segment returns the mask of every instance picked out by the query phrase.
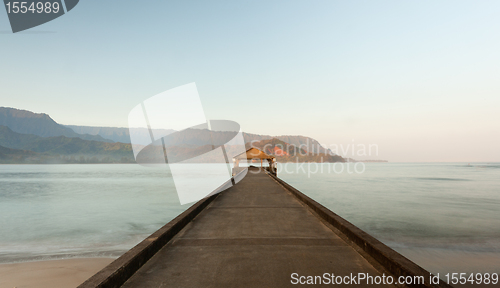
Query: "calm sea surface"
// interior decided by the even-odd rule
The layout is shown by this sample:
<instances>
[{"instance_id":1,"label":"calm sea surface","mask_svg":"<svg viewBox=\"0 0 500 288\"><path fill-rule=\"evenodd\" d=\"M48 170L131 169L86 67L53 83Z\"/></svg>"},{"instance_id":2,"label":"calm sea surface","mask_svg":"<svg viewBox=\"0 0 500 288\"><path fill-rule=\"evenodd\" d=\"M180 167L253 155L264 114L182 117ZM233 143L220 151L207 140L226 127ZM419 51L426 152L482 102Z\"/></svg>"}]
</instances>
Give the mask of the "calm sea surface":
<instances>
[{"instance_id":1,"label":"calm sea surface","mask_svg":"<svg viewBox=\"0 0 500 288\"><path fill-rule=\"evenodd\" d=\"M280 166L279 177L336 213L431 272L444 274L450 272L464 273L479 272L500 272L500 163L452 163L448 164L424 163L405 164L401 163L365 163L365 169L359 164L350 163L341 165L311 163L302 165L302 169L296 164L284 164Z\"/></svg>"},{"instance_id":2,"label":"calm sea surface","mask_svg":"<svg viewBox=\"0 0 500 288\"><path fill-rule=\"evenodd\" d=\"M500 164L476 163L466 164L411 164L375 163L357 164L357 173L354 164L279 164L279 177L431 272L500 272ZM79 257L114 257L119 256L189 207L189 205L180 206L171 177L166 169L148 168L137 165L0 165L0 263Z\"/></svg>"},{"instance_id":3,"label":"calm sea surface","mask_svg":"<svg viewBox=\"0 0 500 288\"><path fill-rule=\"evenodd\" d=\"M94 257L119 256L179 214L189 206L180 206L172 180L169 175L168 171L156 168L148 168L137 165L0 165L0 262L6 262L75 257Z\"/></svg>"}]
</instances>

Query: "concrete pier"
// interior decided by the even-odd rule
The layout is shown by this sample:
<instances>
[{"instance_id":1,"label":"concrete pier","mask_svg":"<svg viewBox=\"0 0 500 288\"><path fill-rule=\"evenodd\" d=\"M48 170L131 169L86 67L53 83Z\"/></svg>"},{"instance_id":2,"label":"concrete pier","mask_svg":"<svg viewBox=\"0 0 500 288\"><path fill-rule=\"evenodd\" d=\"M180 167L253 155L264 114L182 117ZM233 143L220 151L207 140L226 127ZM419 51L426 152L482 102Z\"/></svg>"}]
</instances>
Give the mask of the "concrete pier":
<instances>
[{"instance_id":1,"label":"concrete pier","mask_svg":"<svg viewBox=\"0 0 500 288\"><path fill-rule=\"evenodd\" d=\"M398 276L425 275L425 284L412 287L451 287L443 283L432 285L428 284L429 273L341 218L297 191L262 170L253 168L239 184L215 196L201 201L193 206L197 210L187 211L167 227L153 235L79 287L124 287L128 288L173 287L295 287L292 273L297 273L295 277L306 276L322 276L327 273L343 276L367 272L371 276L393 275L396 280ZM162 240L165 244L155 244L157 252L143 252L161 237L168 232L170 236ZM395 285L367 285L361 282L354 287L395 287ZM331 287L331 285L312 285L316 287ZM172 230L173 225L178 225L177 229ZM184 220L183 226L177 223Z\"/></svg>"}]
</instances>

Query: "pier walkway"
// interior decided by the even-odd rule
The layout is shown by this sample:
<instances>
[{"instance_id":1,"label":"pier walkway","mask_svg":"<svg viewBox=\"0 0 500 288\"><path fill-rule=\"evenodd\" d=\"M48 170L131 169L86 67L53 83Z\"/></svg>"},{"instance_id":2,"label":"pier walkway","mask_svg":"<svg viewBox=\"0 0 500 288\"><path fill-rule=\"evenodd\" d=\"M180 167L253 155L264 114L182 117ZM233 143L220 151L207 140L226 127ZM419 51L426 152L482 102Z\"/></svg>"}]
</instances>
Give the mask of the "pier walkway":
<instances>
[{"instance_id":1,"label":"pier walkway","mask_svg":"<svg viewBox=\"0 0 500 288\"><path fill-rule=\"evenodd\" d=\"M375 276L382 274L349 244L335 233L306 207L291 194L264 172L250 171L244 179L237 185L221 194L190 223L169 243L165 246L122 286L127 288L138 287L212 287L217 288L228 287L291 287L291 273L297 273L302 276L332 273L339 275L362 272Z\"/></svg>"}]
</instances>

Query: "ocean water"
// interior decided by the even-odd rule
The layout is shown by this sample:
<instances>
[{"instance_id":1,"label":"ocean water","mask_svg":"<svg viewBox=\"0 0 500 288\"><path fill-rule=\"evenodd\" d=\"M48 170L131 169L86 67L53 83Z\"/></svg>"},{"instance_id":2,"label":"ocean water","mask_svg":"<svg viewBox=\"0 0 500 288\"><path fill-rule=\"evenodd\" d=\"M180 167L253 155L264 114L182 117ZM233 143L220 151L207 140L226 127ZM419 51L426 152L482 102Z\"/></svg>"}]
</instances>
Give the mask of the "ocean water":
<instances>
[{"instance_id":1,"label":"ocean water","mask_svg":"<svg viewBox=\"0 0 500 288\"><path fill-rule=\"evenodd\" d=\"M500 272L500 164L477 163L465 164L386 163L305 164L279 163L279 177L415 262L434 273L455 272ZM180 205L168 169L149 168L131 164L116 165L0 165L0 263L79 257L118 257L189 207L191 205Z\"/></svg>"},{"instance_id":2,"label":"ocean water","mask_svg":"<svg viewBox=\"0 0 500 288\"><path fill-rule=\"evenodd\" d=\"M189 207L181 206L175 191L173 182L167 169L149 168L133 164L115 165L0 165L0 263L80 257L115 257L122 254Z\"/></svg>"},{"instance_id":3,"label":"ocean water","mask_svg":"<svg viewBox=\"0 0 500 288\"><path fill-rule=\"evenodd\" d=\"M434 273L471 273L500 272L500 163L383 163L315 164L284 164L279 164L279 177L339 215L426 269Z\"/></svg>"}]
</instances>

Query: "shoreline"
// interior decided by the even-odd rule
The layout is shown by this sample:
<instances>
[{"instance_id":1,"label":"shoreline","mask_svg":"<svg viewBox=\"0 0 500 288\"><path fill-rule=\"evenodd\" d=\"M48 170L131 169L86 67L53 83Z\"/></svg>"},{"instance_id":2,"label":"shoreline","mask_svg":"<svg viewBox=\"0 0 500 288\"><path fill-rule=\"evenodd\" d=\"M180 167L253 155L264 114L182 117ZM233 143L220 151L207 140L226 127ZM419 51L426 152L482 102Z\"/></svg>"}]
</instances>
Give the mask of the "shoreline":
<instances>
[{"instance_id":1,"label":"shoreline","mask_svg":"<svg viewBox=\"0 0 500 288\"><path fill-rule=\"evenodd\" d=\"M46 260L42 261L26 262L0 264L0 287L33 288L67 288L76 287L116 259L117 258L72 258L70 259Z\"/></svg>"}]
</instances>

